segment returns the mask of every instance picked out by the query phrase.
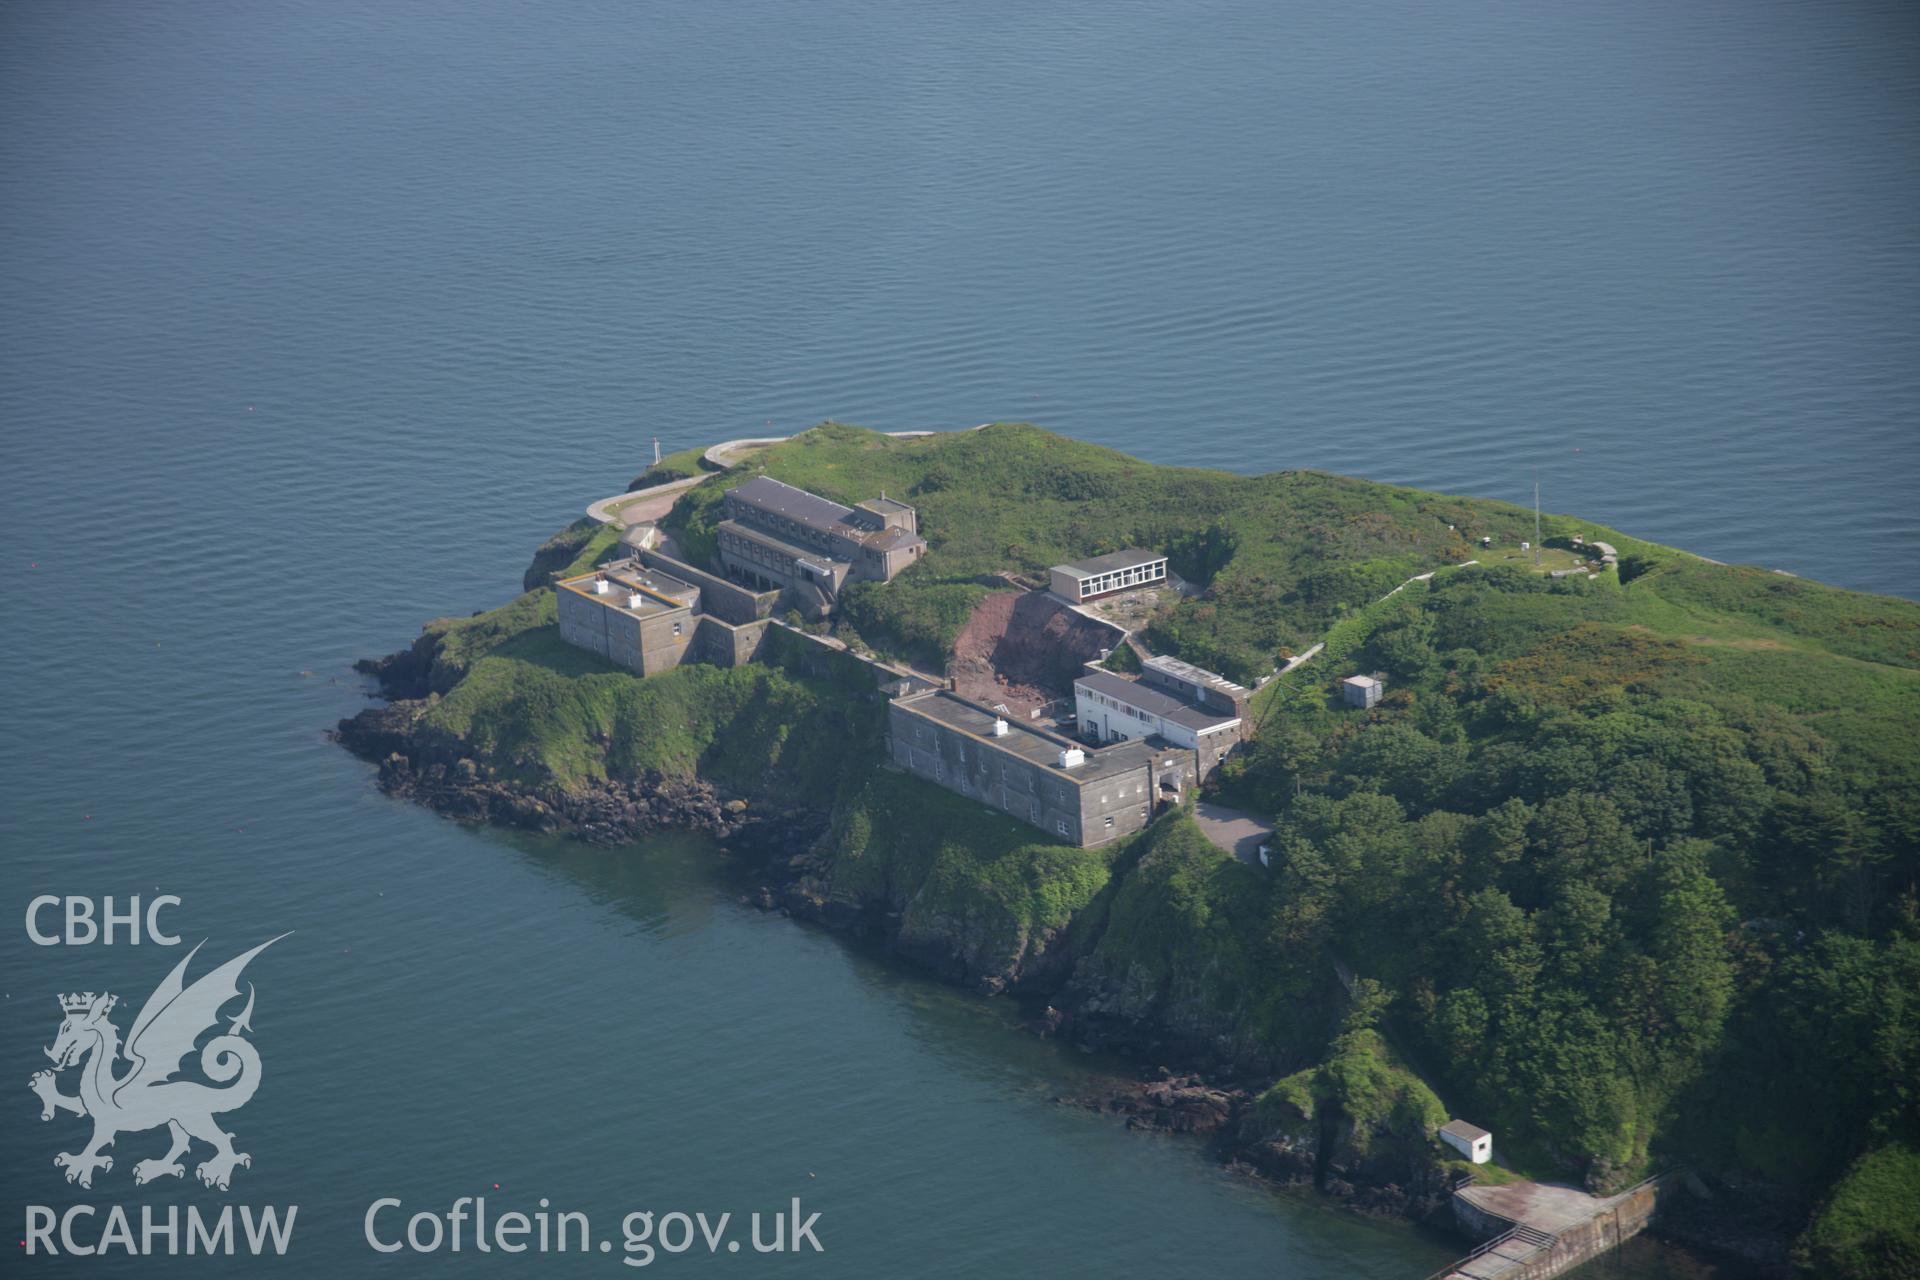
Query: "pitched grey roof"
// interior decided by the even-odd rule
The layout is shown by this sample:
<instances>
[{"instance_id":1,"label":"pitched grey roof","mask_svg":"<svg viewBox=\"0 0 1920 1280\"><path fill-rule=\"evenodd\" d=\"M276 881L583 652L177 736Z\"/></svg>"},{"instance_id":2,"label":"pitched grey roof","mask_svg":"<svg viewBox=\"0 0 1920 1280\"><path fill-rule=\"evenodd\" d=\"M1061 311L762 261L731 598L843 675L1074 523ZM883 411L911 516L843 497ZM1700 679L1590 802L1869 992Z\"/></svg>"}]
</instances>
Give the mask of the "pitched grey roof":
<instances>
[{"instance_id":1,"label":"pitched grey roof","mask_svg":"<svg viewBox=\"0 0 1920 1280\"><path fill-rule=\"evenodd\" d=\"M1085 686L1146 713L1198 731L1203 731L1234 722L1238 717L1205 712L1152 687L1107 671L1089 671L1075 678L1076 686Z\"/></svg>"},{"instance_id":2,"label":"pitched grey roof","mask_svg":"<svg viewBox=\"0 0 1920 1280\"><path fill-rule=\"evenodd\" d=\"M857 533L845 523L853 510L849 507L765 476L757 476L728 491L728 495L758 509L780 515L823 533Z\"/></svg>"}]
</instances>

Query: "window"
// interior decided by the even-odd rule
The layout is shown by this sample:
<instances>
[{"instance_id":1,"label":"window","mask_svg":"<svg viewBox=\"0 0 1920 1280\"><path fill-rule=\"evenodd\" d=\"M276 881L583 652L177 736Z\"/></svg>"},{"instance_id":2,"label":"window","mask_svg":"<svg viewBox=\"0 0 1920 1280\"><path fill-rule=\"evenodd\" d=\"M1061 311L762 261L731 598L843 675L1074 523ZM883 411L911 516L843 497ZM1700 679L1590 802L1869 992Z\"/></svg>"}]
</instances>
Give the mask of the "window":
<instances>
[{"instance_id":1,"label":"window","mask_svg":"<svg viewBox=\"0 0 1920 1280\"><path fill-rule=\"evenodd\" d=\"M1113 828L1115 824L1115 819L1111 815L1104 818L1104 824L1107 829Z\"/></svg>"},{"instance_id":2,"label":"window","mask_svg":"<svg viewBox=\"0 0 1920 1280\"><path fill-rule=\"evenodd\" d=\"M672 634L677 637L682 635L682 625L679 621L672 624Z\"/></svg>"},{"instance_id":3,"label":"window","mask_svg":"<svg viewBox=\"0 0 1920 1280\"><path fill-rule=\"evenodd\" d=\"M936 758L935 763L935 773L936 779L944 781L945 776L945 766L943 758Z\"/></svg>"},{"instance_id":4,"label":"window","mask_svg":"<svg viewBox=\"0 0 1920 1280\"><path fill-rule=\"evenodd\" d=\"M1066 819L1060 819L1056 821L1056 826L1058 834L1065 836L1069 834L1068 823Z\"/></svg>"},{"instance_id":5,"label":"window","mask_svg":"<svg viewBox=\"0 0 1920 1280\"><path fill-rule=\"evenodd\" d=\"M1030 814L1033 821L1038 822L1040 818L1040 804L1039 799L1035 798L1030 801Z\"/></svg>"}]
</instances>

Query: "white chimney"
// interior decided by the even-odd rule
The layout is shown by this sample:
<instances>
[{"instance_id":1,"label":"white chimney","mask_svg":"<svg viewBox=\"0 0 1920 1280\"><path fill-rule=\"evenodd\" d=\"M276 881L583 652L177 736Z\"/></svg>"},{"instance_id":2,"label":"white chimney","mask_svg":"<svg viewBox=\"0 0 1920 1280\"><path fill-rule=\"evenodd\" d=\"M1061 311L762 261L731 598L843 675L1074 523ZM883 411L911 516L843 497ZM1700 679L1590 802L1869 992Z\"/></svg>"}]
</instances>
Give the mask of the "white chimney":
<instances>
[{"instance_id":1,"label":"white chimney","mask_svg":"<svg viewBox=\"0 0 1920 1280\"><path fill-rule=\"evenodd\" d=\"M647 597L639 592L635 591L628 594L627 607L631 609L642 609L647 602Z\"/></svg>"},{"instance_id":2,"label":"white chimney","mask_svg":"<svg viewBox=\"0 0 1920 1280\"><path fill-rule=\"evenodd\" d=\"M609 582L604 578L596 578L593 583L594 593L597 595L606 595L609 590Z\"/></svg>"},{"instance_id":3,"label":"white chimney","mask_svg":"<svg viewBox=\"0 0 1920 1280\"><path fill-rule=\"evenodd\" d=\"M1010 732L1010 726L1004 718L996 718L992 723L991 734L995 737L1004 737Z\"/></svg>"},{"instance_id":4,"label":"white chimney","mask_svg":"<svg viewBox=\"0 0 1920 1280\"><path fill-rule=\"evenodd\" d=\"M1058 763L1061 768L1070 769L1082 765L1085 758L1084 753L1079 747L1068 747L1061 750L1058 756Z\"/></svg>"}]
</instances>

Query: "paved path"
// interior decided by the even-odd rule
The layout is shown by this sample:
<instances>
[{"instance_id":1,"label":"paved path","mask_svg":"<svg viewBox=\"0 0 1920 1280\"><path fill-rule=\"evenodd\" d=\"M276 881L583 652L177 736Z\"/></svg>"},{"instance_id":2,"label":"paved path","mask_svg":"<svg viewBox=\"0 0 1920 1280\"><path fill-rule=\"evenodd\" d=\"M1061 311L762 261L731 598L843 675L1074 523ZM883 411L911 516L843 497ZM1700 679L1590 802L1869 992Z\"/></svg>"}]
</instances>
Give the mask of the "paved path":
<instances>
[{"instance_id":1,"label":"paved path","mask_svg":"<svg viewBox=\"0 0 1920 1280\"><path fill-rule=\"evenodd\" d=\"M729 469L740 461L734 455L744 450L785 442L793 437L773 437L744 438L721 442L708 448L703 455L705 461L721 470ZM925 429L883 433L896 438L920 438L944 433ZM988 424L981 424L967 430L979 430Z\"/></svg>"},{"instance_id":2,"label":"paved path","mask_svg":"<svg viewBox=\"0 0 1920 1280\"><path fill-rule=\"evenodd\" d=\"M588 517L602 524L617 524L628 527L639 524L656 523L668 512L681 493L720 471L731 469L741 460L737 455L746 450L783 442L794 437L742 438L720 442L706 449L702 458L718 471L704 473L647 489L611 495L589 504L585 511ZM884 433L897 438L918 438L942 433L930 429ZM977 431L990 424L981 424L969 429Z\"/></svg>"},{"instance_id":3,"label":"paved path","mask_svg":"<svg viewBox=\"0 0 1920 1280\"><path fill-rule=\"evenodd\" d=\"M706 473L641 490L609 496L591 503L586 509L586 516L602 524L619 524L625 526L656 522L668 512L681 493L707 478Z\"/></svg>"},{"instance_id":4,"label":"paved path","mask_svg":"<svg viewBox=\"0 0 1920 1280\"><path fill-rule=\"evenodd\" d=\"M1254 815L1202 799L1197 802L1195 814L1197 824L1212 843L1233 855L1238 861L1260 868L1259 847L1270 839L1273 831L1272 824Z\"/></svg>"}]
</instances>

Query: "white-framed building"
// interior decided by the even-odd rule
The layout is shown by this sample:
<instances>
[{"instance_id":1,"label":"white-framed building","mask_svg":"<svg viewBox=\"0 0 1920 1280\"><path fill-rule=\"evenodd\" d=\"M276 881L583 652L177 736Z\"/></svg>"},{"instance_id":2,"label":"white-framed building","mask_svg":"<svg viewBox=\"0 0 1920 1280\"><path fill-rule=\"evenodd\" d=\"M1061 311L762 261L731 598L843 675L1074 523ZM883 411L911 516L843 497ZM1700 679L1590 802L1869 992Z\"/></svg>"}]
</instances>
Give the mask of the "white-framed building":
<instances>
[{"instance_id":1,"label":"white-framed building","mask_svg":"<svg viewBox=\"0 0 1920 1280\"><path fill-rule=\"evenodd\" d=\"M1488 1162L1492 1155L1492 1133L1462 1120L1453 1119L1439 1129L1438 1135L1442 1142L1459 1152L1475 1164Z\"/></svg>"},{"instance_id":2,"label":"white-framed building","mask_svg":"<svg viewBox=\"0 0 1920 1280\"><path fill-rule=\"evenodd\" d=\"M1121 591L1163 583L1167 580L1168 566L1167 558L1159 553L1135 548L1112 553L1073 563L1054 566L1050 571L1050 585L1053 592L1073 603L1078 603Z\"/></svg>"},{"instance_id":3,"label":"white-framed building","mask_svg":"<svg viewBox=\"0 0 1920 1280\"><path fill-rule=\"evenodd\" d=\"M1082 737L1102 744L1137 739L1156 738L1197 752L1199 775L1204 778L1242 739L1245 722L1241 716L1194 706L1150 685L1096 667L1076 678L1074 686L1076 713Z\"/></svg>"}]
</instances>

